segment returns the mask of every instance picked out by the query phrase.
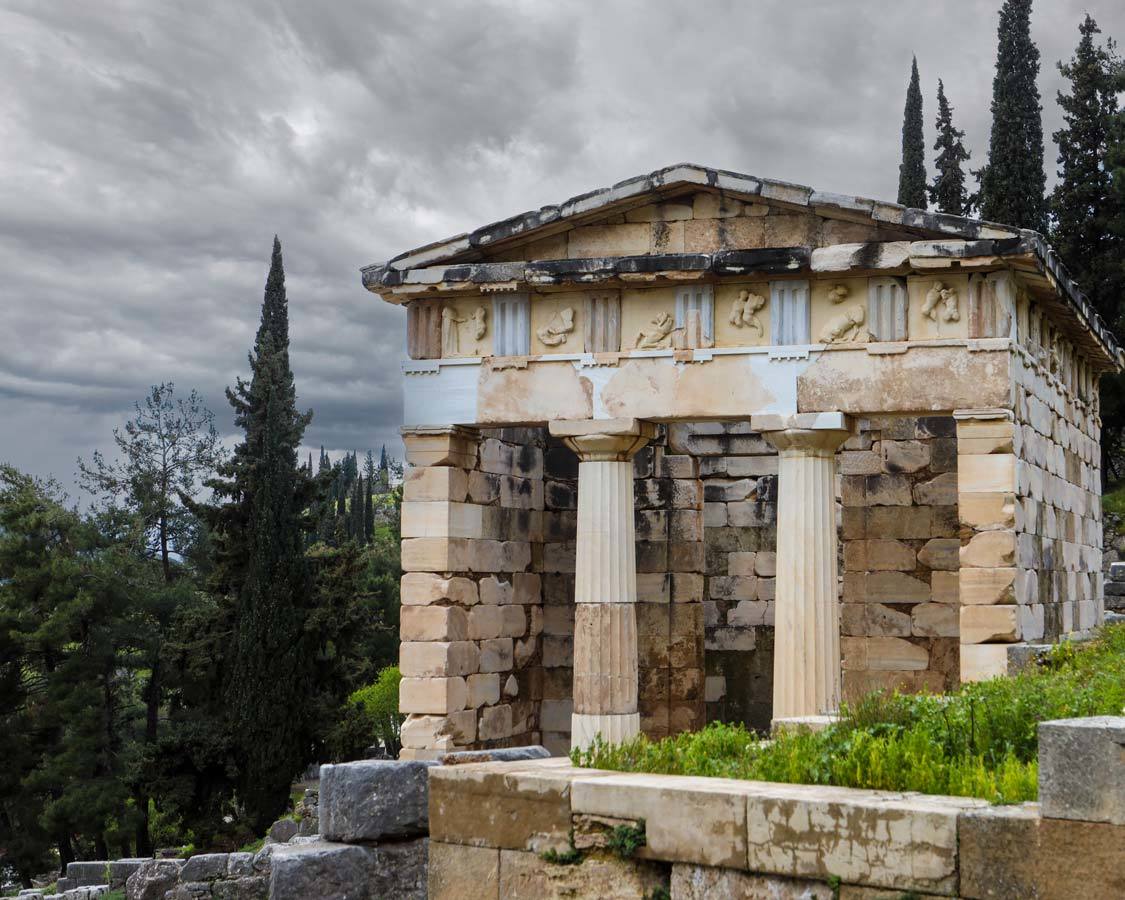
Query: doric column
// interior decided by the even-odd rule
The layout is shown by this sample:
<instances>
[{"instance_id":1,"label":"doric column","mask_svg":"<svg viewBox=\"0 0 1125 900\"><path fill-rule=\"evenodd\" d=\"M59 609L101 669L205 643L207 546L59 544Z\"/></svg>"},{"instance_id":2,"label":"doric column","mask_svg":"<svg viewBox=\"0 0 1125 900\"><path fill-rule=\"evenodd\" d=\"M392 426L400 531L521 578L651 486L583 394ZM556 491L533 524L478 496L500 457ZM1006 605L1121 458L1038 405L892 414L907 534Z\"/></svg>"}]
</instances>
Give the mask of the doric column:
<instances>
[{"instance_id":1,"label":"doric column","mask_svg":"<svg viewBox=\"0 0 1125 900\"><path fill-rule=\"evenodd\" d=\"M835 451L850 434L846 429L788 428L763 434L779 451L773 706L773 719L832 714L840 708L841 666L837 585L837 536L835 506Z\"/></svg>"},{"instance_id":2,"label":"doric column","mask_svg":"<svg viewBox=\"0 0 1125 900\"><path fill-rule=\"evenodd\" d=\"M587 747L599 732L606 741L617 743L639 734L638 691L638 647L636 617L636 580L633 470L632 458L655 433L652 424L632 419L551 422L550 429L579 456L578 505L576 549L572 747Z\"/></svg>"}]
</instances>

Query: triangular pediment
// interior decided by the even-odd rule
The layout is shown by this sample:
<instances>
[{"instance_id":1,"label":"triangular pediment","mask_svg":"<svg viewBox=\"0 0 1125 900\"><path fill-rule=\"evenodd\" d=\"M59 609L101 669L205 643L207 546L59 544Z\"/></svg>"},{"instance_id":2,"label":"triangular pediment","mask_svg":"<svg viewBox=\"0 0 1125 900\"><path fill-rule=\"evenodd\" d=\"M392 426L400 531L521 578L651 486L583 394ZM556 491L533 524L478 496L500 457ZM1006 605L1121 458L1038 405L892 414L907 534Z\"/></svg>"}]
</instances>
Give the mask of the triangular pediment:
<instances>
[{"instance_id":1,"label":"triangular pediment","mask_svg":"<svg viewBox=\"0 0 1125 900\"><path fill-rule=\"evenodd\" d=\"M402 270L442 263L563 259L793 246L816 247L846 243L951 238L1014 237L1018 230L968 219L906 208L893 203L818 191L806 186L682 163L479 228L474 231L405 252L386 264L388 268Z\"/></svg>"}]
</instances>

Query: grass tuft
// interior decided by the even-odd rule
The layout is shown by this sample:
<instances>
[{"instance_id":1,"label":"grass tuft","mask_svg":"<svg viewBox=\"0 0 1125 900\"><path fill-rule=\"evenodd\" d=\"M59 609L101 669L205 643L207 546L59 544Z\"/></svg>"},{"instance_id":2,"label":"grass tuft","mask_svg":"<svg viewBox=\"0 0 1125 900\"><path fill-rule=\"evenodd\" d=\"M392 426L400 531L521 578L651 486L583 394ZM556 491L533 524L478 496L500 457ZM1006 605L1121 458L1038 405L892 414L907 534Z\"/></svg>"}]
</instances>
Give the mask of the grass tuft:
<instances>
[{"instance_id":1,"label":"grass tuft","mask_svg":"<svg viewBox=\"0 0 1125 900\"><path fill-rule=\"evenodd\" d=\"M1035 669L1015 676L966 685L947 695L872 694L842 712L841 722L819 732L787 732L769 742L739 725L714 723L701 730L654 741L642 736L620 745L608 745L598 737L588 750L572 750L572 762L583 767L625 771L708 776L805 784L819 784L983 798L994 803L1016 803L1037 799L1037 726L1042 720L1125 713L1125 625L1106 626L1097 639L1083 645L1063 644L1053 649Z\"/></svg>"}]
</instances>

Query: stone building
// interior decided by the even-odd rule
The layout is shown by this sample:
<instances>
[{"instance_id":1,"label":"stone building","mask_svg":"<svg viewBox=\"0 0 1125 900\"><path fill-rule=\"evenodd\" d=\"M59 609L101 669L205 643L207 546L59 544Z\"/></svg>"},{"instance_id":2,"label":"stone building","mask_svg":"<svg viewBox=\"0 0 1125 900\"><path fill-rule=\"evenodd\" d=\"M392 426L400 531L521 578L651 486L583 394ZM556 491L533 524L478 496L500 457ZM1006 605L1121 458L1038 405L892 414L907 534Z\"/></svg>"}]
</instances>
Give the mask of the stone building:
<instances>
[{"instance_id":1,"label":"stone building","mask_svg":"<svg viewBox=\"0 0 1125 900\"><path fill-rule=\"evenodd\" d=\"M1102 620L1098 378L1122 363L1121 349L1040 236L1035 233L693 165L677 165L429 245L363 270L364 286L407 311L404 438L408 462L402 518L401 700L404 756L425 758L450 749L542 743L559 753L594 736L665 735L721 717L766 728L772 718L831 713L845 697L877 688L940 689L1006 672L1021 646L1086 633Z\"/></svg>"}]
</instances>

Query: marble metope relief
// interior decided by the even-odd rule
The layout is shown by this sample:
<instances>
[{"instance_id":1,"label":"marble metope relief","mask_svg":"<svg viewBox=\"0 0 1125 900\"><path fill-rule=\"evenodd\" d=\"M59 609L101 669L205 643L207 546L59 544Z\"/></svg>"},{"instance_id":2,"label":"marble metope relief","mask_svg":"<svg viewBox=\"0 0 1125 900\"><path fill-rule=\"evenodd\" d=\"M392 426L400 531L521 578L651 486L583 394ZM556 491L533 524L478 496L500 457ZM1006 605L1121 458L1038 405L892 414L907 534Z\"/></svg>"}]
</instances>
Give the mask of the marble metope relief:
<instances>
[{"instance_id":1,"label":"marble metope relief","mask_svg":"<svg viewBox=\"0 0 1125 900\"><path fill-rule=\"evenodd\" d=\"M573 331L575 326L574 317L574 309L569 306L557 311L547 323L539 328L536 332L539 341L546 346L554 347L566 343L568 335Z\"/></svg>"},{"instance_id":2,"label":"marble metope relief","mask_svg":"<svg viewBox=\"0 0 1125 900\"><path fill-rule=\"evenodd\" d=\"M958 290L951 288L947 288L942 281L935 281L926 294L921 313L932 322L954 323L960 321Z\"/></svg>"},{"instance_id":3,"label":"marble metope relief","mask_svg":"<svg viewBox=\"0 0 1125 900\"><path fill-rule=\"evenodd\" d=\"M651 321L648 327L642 329L635 339L634 347L641 350L670 349L672 345L672 335L682 329L675 329L675 321L672 315L667 312L662 312Z\"/></svg>"},{"instance_id":4,"label":"marble metope relief","mask_svg":"<svg viewBox=\"0 0 1125 900\"><path fill-rule=\"evenodd\" d=\"M740 328L745 326L754 330L759 337L763 336L764 330L757 314L766 304L766 298L743 288L732 303L729 319L729 323L734 326Z\"/></svg>"},{"instance_id":5,"label":"marble metope relief","mask_svg":"<svg viewBox=\"0 0 1125 900\"><path fill-rule=\"evenodd\" d=\"M828 297L833 304L838 304L848 297L850 292L847 286L840 284L835 284L828 292Z\"/></svg>"},{"instance_id":6,"label":"marble metope relief","mask_svg":"<svg viewBox=\"0 0 1125 900\"><path fill-rule=\"evenodd\" d=\"M866 313L863 304L856 304L845 309L827 321L821 332L818 339L820 343L829 344L866 340L867 336L864 326L866 319Z\"/></svg>"},{"instance_id":7,"label":"marble metope relief","mask_svg":"<svg viewBox=\"0 0 1125 900\"><path fill-rule=\"evenodd\" d=\"M487 310L483 307L478 307L471 315L463 317L457 315L456 310L448 304L442 309L441 318L442 357L453 357L461 355L461 337L463 328L474 343L484 338L487 332Z\"/></svg>"}]
</instances>

